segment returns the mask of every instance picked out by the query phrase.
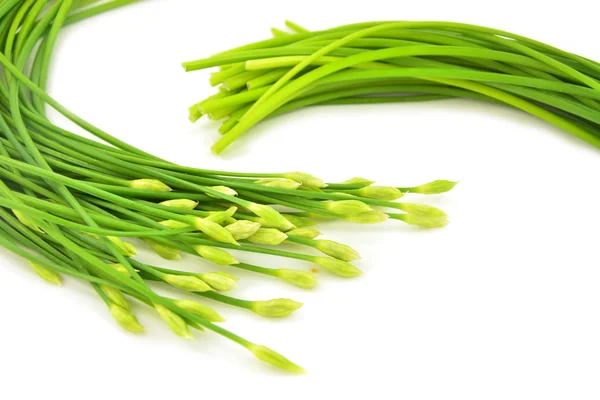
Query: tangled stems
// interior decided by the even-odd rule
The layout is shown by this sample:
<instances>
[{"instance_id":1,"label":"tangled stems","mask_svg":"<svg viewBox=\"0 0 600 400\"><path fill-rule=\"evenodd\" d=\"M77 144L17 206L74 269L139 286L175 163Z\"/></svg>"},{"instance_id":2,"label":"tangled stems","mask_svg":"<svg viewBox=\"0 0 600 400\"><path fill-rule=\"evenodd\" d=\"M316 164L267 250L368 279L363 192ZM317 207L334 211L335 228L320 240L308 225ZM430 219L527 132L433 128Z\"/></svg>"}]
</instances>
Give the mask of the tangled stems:
<instances>
[{"instance_id":1,"label":"tangled stems","mask_svg":"<svg viewBox=\"0 0 600 400\"><path fill-rule=\"evenodd\" d=\"M219 95L203 100L190 108L190 118L194 120L205 114L214 119L229 117L219 130L223 135L212 148L218 154L254 125L263 119L309 105L416 101L455 98L471 98L509 105L538 117L600 148L600 64L536 41L504 31L468 24L423 21L377 22L348 25L321 31L310 32L286 21L294 32L284 34L277 29L275 38L240 47L203 59L183 63L187 72L219 65L227 79L243 78L247 72L262 73L246 81L247 90L227 92L227 85Z\"/></svg>"},{"instance_id":2,"label":"tangled stems","mask_svg":"<svg viewBox=\"0 0 600 400\"><path fill-rule=\"evenodd\" d=\"M131 309L130 300L150 306L179 337L191 338L190 328L213 331L245 347L259 359L294 373L303 370L276 352L253 343L215 324L224 320L217 312L202 303L164 297L153 290L155 283L197 293L203 297L246 309L264 317L282 317L298 309L302 304L289 299L257 301L245 300L219 293L236 288L236 278L220 268L236 268L280 280L308 290L319 284L314 273L300 269L268 268L243 262L245 252L313 263L337 276L352 277L362 272L349 262L359 258L355 249L329 240L314 240L320 231L294 228L314 224L320 219L340 219L363 223L380 222L388 217L425 228L447 224L446 215L436 208L395 201L406 193L435 194L449 191L456 183L438 180L421 186L400 188L372 186L373 182L359 177L340 183L328 183L303 172L276 172L266 173L219 171L182 166L147 153L110 135L72 112L47 94L48 68L62 27L137 1L115 0L96 4L96 0L8 0L0 3L0 63L3 67L0 86L0 245L28 260L34 272L51 284L62 284L61 274L88 281L115 319L125 329L137 333L144 330ZM292 59L286 58L247 70L244 64L225 69L213 78L232 90L203 104L213 117L243 114L262 93L278 92L278 79L286 76ZM328 76L330 83L304 88L301 96L271 114L307 105L347 101L372 91L361 78L356 85L335 73ZM150 265L136 259L137 245L122 238L141 239L142 245L166 259L177 259L184 253L198 257L204 265L218 270L190 272ZM432 96L468 96L469 90L451 88L432 82L394 79L396 85L425 94L430 87ZM312 53L299 54L313 72L363 52L339 47L323 60L308 60ZM48 105L98 139L93 141L55 125L45 114ZM352 71L387 70L394 58L357 61ZM307 44L299 43L299 48L315 48L325 35L304 34ZM379 79L379 94L390 94L388 83ZM529 68L543 69L540 64L518 60ZM293 209L283 214L271 206L287 206ZM284 242L295 248L283 250L275 247ZM247 91L241 88L249 82L258 89ZM326 88L338 88L335 97ZM296 31L304 31L301 27L291 24ZM587 99L585 92L574 94Z\"/></svg>"}]
</instances>

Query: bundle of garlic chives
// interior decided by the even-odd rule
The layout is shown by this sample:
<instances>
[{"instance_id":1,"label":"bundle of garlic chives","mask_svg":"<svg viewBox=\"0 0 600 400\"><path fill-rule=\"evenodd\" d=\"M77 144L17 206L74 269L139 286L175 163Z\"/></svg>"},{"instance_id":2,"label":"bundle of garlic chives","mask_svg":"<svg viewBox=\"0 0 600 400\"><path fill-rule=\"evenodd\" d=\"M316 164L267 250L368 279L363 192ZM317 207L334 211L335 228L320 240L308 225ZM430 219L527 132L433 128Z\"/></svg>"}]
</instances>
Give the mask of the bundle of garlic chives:
<instances>
[{"instance_id":1,"label":"bundle of garlic chives","mask_svg":"<svg viewBox=\"0 0 600 400\"><path fill-rule=\"evenodd\" d=\"M0 4L0 63L3 67L0 85L0 245L28 260L36 273L50 283L62 284L62 274L88 281L122 327L135 333L144 330L133 313L138 302L154 309L178 336L191 338L190 328L200 330L209 329L243 346L260 359L288 371L301 372L300 367L268 348L249 341L215 324L224 320L216 311L201 302L165 297L153 289L156 281L211 300L246 309L264 317L282 317L298 309L302 304L289 299L250 301L222 294L237 287L237 278L219 268L246 270L308 289L317 286L316 276L308 271L283 268L267 268L243 262L244 253L249 252L301 260L318 265L336 275L347 277L358 276L362 272L350 263L360 257L353 248L333 241L316 239L321 233L312 227L319 220L340 219L361 223L374 223L390 218L425 227L443 226L448 222L443 211L428 206L394 201L408 192L425 194L442 193L451 189L455 182L435 181L421 186L401 188L374 186L366 179L354 178L342 183L328 184L306 173L258 173L217 171L185 167L157 158L119 140L72 113L45 92L49 64L59 32L64 26L130 3L135 0L115 0L99 4L92 0L60 0L52 2L29 0L6 0ZM176 260L184 253L196 255L216 268L192 273L148 264L135 259L136 247L123 238L136 238L165 259ZM44 114L47 104L97 138L90 140L55 125ZM283 241L296 247L295 251L276 248ZM292 210L283 214L270 206L284 206Z\"/></svg>"},{"instance_id":2,"label":"bundle of garlic chives","mask_svg":"<svg viewBox=\"0 0 600 400\"><path fill-rule=\"evenodd\" d=\"M273 28L274 38L246 45L203 59L183 63L185 70L190 71L211 67L220 67L220 71L213 73L209 82L214 86L221 85L218 93L190 107L190 118L193 122L205 114L212 119L228 118L221 126L220 131L223 135L212 148L218 154L236 139L263 119L309 105L420 101L453 98L467 98L505 104L522 110L557 126L595 146L600 148L600 63L509 32L479 26L448 22L394 21L361 23L312 32L286 20L290 33Z\"/></svg>"}]
</instances>

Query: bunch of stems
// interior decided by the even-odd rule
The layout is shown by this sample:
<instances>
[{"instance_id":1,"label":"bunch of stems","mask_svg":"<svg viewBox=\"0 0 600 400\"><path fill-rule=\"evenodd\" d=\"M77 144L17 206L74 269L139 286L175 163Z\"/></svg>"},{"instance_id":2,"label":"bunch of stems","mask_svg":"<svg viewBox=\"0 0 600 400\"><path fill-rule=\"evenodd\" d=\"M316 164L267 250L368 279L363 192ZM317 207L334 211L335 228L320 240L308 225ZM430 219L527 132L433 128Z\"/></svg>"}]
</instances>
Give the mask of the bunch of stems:
<instances>
[{"instance_id":1,"label":"bunch of stems","mask_svg":"<svg viewBox=\"0 0 600 400\"><path fill-rule=\"evenodd\" d=\"M310 266L319 266L335 275L352 278L362 272L349 262L361 257L353 248L333 241L316 239L321 233L311 226L320 221L340 219L361 223L375 223L389 218L424 227L437 227L447 224L446 215L438 209L425 205L394 201L408 192L426 194L441 193L451 189L455 182L437 181L414 187L373 186L371 181L357 177L336 185L302 172L276 173L227 172L186 167L159 158L123 142L76 115L47 94L48 68L60 29L70 24L136 1L117 0L101 3L91 0L6 0L0 3L0 166L0 245L28 260L34 271L50 283L61 284L63 275L87 281L120 325L129 331L140 332L144 329L135 316L135 307L143 304L153 308L177 335L190 339L192 329L213 331L248 349L259 359L289 371L300 372L302 368L270 349L247 340L221 327L222 316L203 302L168 297L159 293L160 286L170 286L206 299L246 309L264 317L283 317L298 309L302 304L286 298L261 301L250 301L222 294L237 287L237 278L230 273L239 268L309 290L317 285L316 275L308 269L270 268L242 262L247 252L305 261ZM184 253L199 257L203 270L194 272L170 269L135 260L138 245L145 246L167 260L176 260ZM91 140L64 129L50 121L45 112L48 105L95 137ZM137 240L135 245L122 238ZM290 244L284 248L276 247L282 243Z\"/></svg>"},{"instance_id":2,"label":"bunch of stems","mask_svg":"<svg viewBox=\"0 0 600 400\"><path fill-rule=\"evenodd\" d=\"M213 146L214 152L220 153L253 126L264 119L310 105L382 103L464 98L503 104L519 109L542 119L570 133L595 146L600 148L600 63L513 33L480 26L449 22L419 21L389 21L360 23L316 31L310 31L290 21L285 21L290 32L272 28L273 38L232 49L207 58L183 63L186 72L217 66L221 69L211 75L210 82L213 86L220 85L218 93L190 107L190 118L193 122L205 114L212 119L225 119L219 130L222 136Z\"/></svg>"}]
</instances>

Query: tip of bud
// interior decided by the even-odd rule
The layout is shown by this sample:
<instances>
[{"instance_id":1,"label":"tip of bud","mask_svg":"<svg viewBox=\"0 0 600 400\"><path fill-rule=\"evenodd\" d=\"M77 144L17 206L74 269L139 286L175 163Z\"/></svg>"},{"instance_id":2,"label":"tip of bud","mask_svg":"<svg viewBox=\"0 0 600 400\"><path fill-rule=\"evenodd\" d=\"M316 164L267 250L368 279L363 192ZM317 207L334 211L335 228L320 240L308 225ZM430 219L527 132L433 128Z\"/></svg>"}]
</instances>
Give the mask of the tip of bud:
<instances>
[{"instance_id":1,"label":"tip of bud","mask_svg":"<svg viewBox=\"0 0 600 400\"><path fill-rule=\"evenodd\" d=\"M225 186L213 186L208 188L212 190L226 195L233 196L237 196L237 192L233 189ZM211 197L218 198L220 198L216 196L211 194L206 194Z\"/></svg>"},{"instance_id":2,"label":"tip of bud","mask_svg":"<svg viewBox=\"0 0 600 400\"><path fill-rule=\"evenodd\" d=\"M237 288L237 278L225 272L212 272L208 273L203 273L196 275L215 290L220 291L228 291Z\"/></svg>"},{"instance_id":3,"label":"tip of bud","mask_svg":"<svg viewBox=\"0 0 600 400\"><path fill-rule=\"evenodd\" d=\"M162 192L168 192L173 190L168 186L159 180L153 179L137 179L129 181L129 187L134 189L145 190L157 191Z\"/></svg>"},{"instance_id":4,"label":"tip of bud","mask_svg":"<svg viewBox=\"0 0 600 400\"><path fill-rule=\"evenodd\" d=\"M237 264L240 262L238 260L226 251L212 246L198 245L193 248L200 256L208 260L216 263L220 265L230 265Z\"/></svg>"},{"instance_id":5,"label":"tip of bud","mask_svg":"<svg viewBox=\"0 0 600 400\"><path fill-rule=\"evenodd\" d=\"M168 246L158 243L148 239L143 239L144 242L157 254L161 257L167 260L177 260L181 258L181 256L177 249L172 248Z\"/></svg>"},{"instance_id":6,"label":"tip of bud","mask_svg":"<svg viewBox=\"0 0 600 400\"><path fill-rule=\"evenodd\" d=\"M62 286L63 282L62 278L60 274L36 263L29 261L29 263L32 267L35 273L41 278L50 283L58 286Z\"/></svg>"},{"instance_id":7,"label":"tip of bud","mask_svg":"<svg viewBox=\"0 0 600 400\"><path fill-rule=\"evenodd\" d=\"M189 226L189 225L183 222L172 220L166 220L158 222L162 225L168 228L169 229L179 229L184 228Z\"/></svg>"},{"instance_id":8,"label":"tip of bud","mask_svg":"<svg viewBox=\"0 0 600 400\"><path fill-rule=\"evenodd\" d=\"M281 214L273 208L269 206L263 205L256 203L251 203L246 207L255 214L265 220L265 221L269 226L277 228L283 231L286 231L295 228L293 224Z\"/></svg>"},{"instance_id":9,"label":"tip of bud","mask_svg":"<svg viewBox=\"0 0 600 400\"><path fill-rule=\"evenodd\" d=\"M104 285L98 285L102 291L111 302L128 311L132 310L131 309L131 304L126 300L121 291L112 287Z\"/></svg>"},{"instance_id":10,"label":"tip of bud","mask_svg":"<svg viewBox=\"0 0 600 400\"><path fill-rule=\"evenodd\" d=\"M356 190L356 194L363 197L381 200L392 201L400 198L404 195L401 191L394 187L388 186L368 186L360 189Z\"/></svg>"},{"instance_id":11,"label":"tip of bud","mask_svg":"<svg viewBox=\"0 0 600 400\"><path fill-rule=\"evenodd\" d=\"M246 348L253 353L255 357L262 361L270 364L276 367L289 372L296 373L305 373L306 371L301 367L286 358L282 355L264 346L259 345L250 343Z\"/></svg>"},{"instance_id":12,"label":"tip of bud","mask_svg":"<svg viewBox=\"0 0 600 400\"><path fill-rule=\"evenodd\" d=\"M231 233L217 223L210 220L206 218L199 218L197 216L194 220L194 226L213 239L220 242L229 243L234 244L239 246L239 244L233 237Z\"/></svg>"},{"instance_id":13,"label":"tip of bud","mask_svg":"<svg viewBox=\"0 0 600 400\"><path fill-rule=\"evenodd\" d=\"M180 289L192 292L204 292L213 290L206 282L193 276L183 275L179 275L165 274L162 279L169 284Z\"/></svg>"},{"instance_id":14,"label":"tip of bud","mask_svg":"<svg viewBox=\"0 0 600 400\"><path fill-rule=\"evenodd\" d=\"M443 216L425 216L413 214L398 214L398 219L399 219L408 224L426 228L431 228L442 227L448 224L447 218Z\"/></svg>"},{"instance_id":15,"label":"tip of bud","mask_svg":"<svg viewBox=\"0 0 600 400\"><path fill-rule=\"evenodd\" d=\"M163 306L159 304L153 305L160 316L167 324L172 331L179 336L186 339L192 339L193 337L186 322L179 315L175 313Z\"/></svg>"},{"instance_id":16,"label":"tip of bud","mask_svg":"<svg viewBox=\"0 0 600 400\"><path fill-rule=\"evenodd\" d=\"M362 271L351 264L345 261L340 260L335 258L323 257L315 257L314 262L319 265L325 268L331 272L337 275L345 277L354 277L362 274Z\"/></svg>"},{"instance_id":17,"label":"tip of bud","mask_svg":"<svg viewBox=\"0 0 600 400\"><path fill-rule=\"evenodd\" d=\"M257 314L266 317L283 317L288 315L300 308L303 304L292 300L283 298L264 301L253 301L250 309Z\"/></svg>"},{"instance_id":18,"label":"tip of bud","mask_svg":"<svg viewBox=\"0 0 600 400\"><path fill-rule=\"evenodd\" d=\"M222 211L211 211L209 216L205 218L207 219L214 222L218 224L220 224L228 220L234 215L237 210L237 206L233 206L226 209L228 210Z\"/></svg>"},{"instance_id":19,"label":"tip of bud","mask_svg":"<svg viewBox=\"0 0 600 400\"><path fill-rule=\"evenodd\" d=\"M107 264L108 266L121 273L127 276L131 276L128 270L120 263L114 263L110 264Z\"/></svg>"},{"instance_id":20,"label":"tip of bud","mask_svg":"<svg viewBox=\"0 0 600 400\"><path fill-rule=\"evenodd\" d=\"M268 179L263 179L253 182L255 183L264 186L277 188L290 189L296 189L301 186L301 183L290 179L284 178L266 178Z\"/></svg>"},{"instance_id":21,"label":"tip of bud","mask_svg":"<svg viewBox=\"0 0 600 400\"><path fill-rule=\"evenodd\" d=\"M318 280L315 274L305 271L290 269L277 269L274 274L279 278L296 286L306 289L311 289L315 288L318 284Z\"/></svg>"},{"instance_id":22,"label":"tip of bud","mask_svg":"<svg viewBox=\"0 0 600 400\"><path fill-rule=\"evenodd\" d=\"M332 241L328 240L316 240L315 246L318 250L325 254L343 261L353 261L357 260L361 258L358 252L353 249L349 246Z\"/></svg>"},{"instance_id":23,"label":"tip of bud","mask_svg":"<svg viewBox=\"0 0 600 400\"><path fill-rule=\"evenodd\" d=\"M175 300L174 302L177 306L201 317L206 320L210 322L221 322L226 321L220 314L210 307L204 305L198 302L189 300Z\"/></svg>"},{"instance_id":24,"label":"tip of bud","mask_svg":"<svg viewBox=\"0 0 600 400\"><path fill-rule=\"evenodd\" d=\"M281 243L287 239L287 235L277 229L273 228L259 228L255 234L246 239L251 242L256 244L271 245L277 245Z\"/></svg>"},{"instance_id":25,"label":"tip of bud","mask_svg":"<svg viewBox=\"0 0 600 400\"><path fill-rule=\"evenodd\" d=\"M107 238L119 251L123 255L127 257L133 257L137 255L137 250L133 244L124 241L117 237L113 236L108 236Z\"/></svg>"},{"instance_id":26,"label":"tip of bud","mask_svg":"<svg viewBox=\"0 0 600 400\"><path fill-rule=\"evenodd\" d=\"M34 231L38 232L39 233L44 233L34 222L27 217L21 211L13 209L12 212L21 223Z\"/></svg>"},{"instance_id":27,"label":"tip of bud","mask_svg":"<svg viewBox=\"0 0 600 400\"><path fill-rule=\"evenodd\" d=\"M171 200L167 200L159 203L159 205L169 207L182 209L191 210L195 209L199 202L187 199L173 199Z\"/></svg>"},{"instance_id":28,"label":"tip of bud","mask_svg":"<svg viewBox=\"0 0 600 400\"><path fill-rule=\"evenodd\" d=\"M242 240L247 238L251 236L256 233L261 226L261 224L257 222L246 220L239 220L235 222L226 226L225 225L225 229L231 233L235 240Z\"/></svg>"},{"instance_id":29,"label":"tip of bud","mask_svg":"<svg viewBox=\"0 0 600 400\"><path fill-rule=\"evenodd\" d=\"M371 224L383 222L387 220L389 216L385 213L377 210L369 211L357 214L349 215L345 216L344 219L355 223L367 224Z\"/></svg>"},{"instance_id":30,"label":"tip of bud","mask_svg":"<svg viewBox=\"0 0 600 400\"><path fill-rule=\"evenodd\" d=\"M443 211L435 207L423 204L409 203L396 203L399 209L411 214L419 216L428 217L447 217L447 214Z\"/></svg>"},{"instance_id":31,"label":"tip of bud","mask_svg":"<svg viewBox=\"0 0 600 400\"><path fill-rule=\"evenodd\" d=\"M315 229L309 228L297 228L285 233L289 236L293 236L302 237L306 238L313 239L321 235L321 232Z\"/></svg>"},{"instance_id":32,"label":"tip of bud","mask_svg":"<svg viewBox=\"0 0 600 400\"><path fill-rule=\"evenodd\" d=\"M370 206L358 200L342 200L338 201L333 201L324 203L327 209L332 212L337 214L346 215L352 215L367 212L373 210Z\"/></svg>"},{"instance_id":33,"label":"tip of bud","mask_svg":"<svg viewBox=\"0 0 600 400\"><path fill-rule=\"evenodd\" d=\"M322 188L327 187L327 184L322 180L311 175L307 173L301 172L291 172L283 174L283 177L298 182L302 185L309 188Z\"/></svg>"},{"instance_id":34,"label":"tip of bud","mask_svg":"<svg viewBox=\"0 0 600 400\"><path fill-rule=\"evenodd\" d=\"M144 328L138 321L134 315L129 311L121 307L116 304L111 304L109 309L114 319L118 322L120 326L129 331L134 333L138 333L145 332Z\"/></svg>"},{"instance_id":35,"label":"tip of bud","mask_svg":"<svg viewBox=\"0 0 600 400\"><path fill-rule=\"evenodd\" d=\"M458 183L458 181L436 180L410 189L409 192L423 194L439 194L447 192L454 188Z\"/></svg>"},{"instance_id":36,"label":"tip of bud","mask_svg":"<svg viewBox=\"0 0 600 400\"><path fill-rule=\"evenodd\" d=\"M341 184L350 185L356 185L369 186L376 182L365 178L358 177L354 177L342 182L341 183Z\"/></svg>"}]
</instances>

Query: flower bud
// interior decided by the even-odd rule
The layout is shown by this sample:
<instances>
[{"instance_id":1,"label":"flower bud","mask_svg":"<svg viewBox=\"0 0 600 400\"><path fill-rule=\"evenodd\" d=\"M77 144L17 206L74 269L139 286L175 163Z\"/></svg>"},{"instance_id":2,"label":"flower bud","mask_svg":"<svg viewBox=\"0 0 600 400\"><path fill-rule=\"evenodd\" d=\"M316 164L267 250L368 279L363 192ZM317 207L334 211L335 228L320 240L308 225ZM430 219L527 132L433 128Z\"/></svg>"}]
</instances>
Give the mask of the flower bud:
<instances>
[{"instance_id":1,"label":"flower bud","mask_svg":"<svg viewBox=\"0 0 600 400\"><path fill-rule=\"evenodd\" d=\"M175 313L163 306L159 304L153 305L160 316L167 324L172 331L179 336L186 339L192 339L193 337L186 322L179 315Z\"/></svg>"},{"instance_id":2,"label":"flower bud","mask_svg":"<svg viewBox=\"0 0 600 400\"><path fill-rule=\"evenodd\" d=\"M296 286L306 289L312 289L318 285L317 277L313 273L305 271L290 269L277 269L275 272L275 276L285 281L293 284Z\"/></svg>"},{"instance_id":3,"label":"flower bud","mask_svg":"<svg viewBox=\"0 0 600 400\"><path fill-rule=\"evenodd\" d=\"M404 195L401 191L394 187L388 186L367 186L353 191L353 194L368 198L391 201L401 198Z\"/></svg>"},{"instance_id":4,"label":"flower bud","mask_svg":"<svg viewBox=\"0 0 600 400\"><path fill-rule=\"evenodd\" d=\"M228 210L222 211L214 211L209 213L210 215L205 219L207 219L218 224L220 224L226 221L232 217L235 213L237 211L237 207L233 206L226 209Z\"/></svg>"},{"instance_id":5,"label":"flower bud","mask_svg":"<svg viewBox=\"0 0 600 400\"><path fill-rule=\"evenodd\" d=\"M212 308L195 301L189 300L175 300L174 303L179 307L201 317L206 320L210 322L223 322L224 318Z\"/></svg>"},{"instance_id":6,"label":"flower bud","mask_svg":"<svg viewBox=\"0 0 600 400\"><path fill-rule=\"evenodd\" d=\"M424 217L447 217L447 214L443 211L435 207L423 204L407 203L397 203L399 209L411 214Z\"/></svg>"},{"instance_id":7,"label":"flower bud","mask_svg":"<svg viewBox=\"0 0 600 400\"><path fill-rule=\"evenodd\" d=\"M129 187L135 189L144 190L148 190L162 192L168 192L173 190L168 186L159 180L153 179L137 179L129 181Z\"/></svg>"},{"instance_id":8,"label":"flower bud","mask_svg":"<svg viewBox=\"0 0 600 400\"><path fill-rule=\"evenodd\" d=\"M231 188L224 186L211 186L213 187L208 187L208 188L220 193L231 196L236 196L237 192ZM207 193L208 196L215 198L219 198L220 197Z\"/></svg>"},{"instance_id":9,"label":"flower bud","mask_svg":"<svg viewBox=\"0 0 600 400\"><path fill-rule=\"evenodd\" d=\"M280 354L264 346L254 344L250 343L247 347L254 355L258 359L281 369L294 373L305 373L305 370L303 368L292 362Z\"/></svg>"},{"instance_id":10,"label":"flower bud","mask_svg":"<svg viewBox=\"0 0 600 400\"><path fill-rule=\"evenodd\" d=\"M148 246L152 248L153 251L161 257L168 260L177 260L181 258L181 256L178 251L178 250L173 248L153 241L148 239L142 239Z\"/></svg>"},{"instance_id":11,"label":"flower bud","mask_svg":"<svg viewBox=\"0 0 600 400\"><path fill-rule=\"evenodd\" d=\"M285 231L292 229L295 227L292 223L281 214L273 208L269 206L255 203L250 203L247 208L259 217L263 218L268 225L279 229Z\"/></svg>"},{"instance_id":12,"label":"flower bud","mask_svg":"<svg viewBox=\"0 0 600 400\"><path fill-rule=\"evenodd\" d=\"M346 215L352 215L367 212L373 210L370 206L358 200L342 200L340 201L333 201L324 203L326 209L337 214Z\"/></svg>"},{"instance_id":13,"label":"flower bud","mask_svg":"<svg viewBox=\"0 0 600 400\"><path fill-rule=\"evenodd\" d=\"M246 239L251 242L256 244L271 245L277 245L281 243L287 239L287 235L279 230L272 228L261 228L254 234Z\"/></svg>"},{"instance_id":14,"label":"flower bud","mask_svg":"<svg viewBox=\"0 0 600 400\"><path fill-rule=\"evenodd\" d=\"M304 186L311 188L323 188L328 185L323 181L309 174L301 172L290 172L283 174L283 177L300 183Z\"/></svg>"},{"instance_id":15,"label":"flower bud","mask_svg":"<svg viewBox=\"0 0 600 400\"><path fill-rule=\"evenodd\" d=\"M260 223L252 221L246 220L239 220L231 224L225 226L225 229L230 232L235 240L240 240L245 239L251 236L258 231L261 226Z\"/></svg>"},{"instance_id":16,"label":"flower bud","mask_svg":"<svg viewBox=\"0 0 600 400\"><path fill-rule=\"evenodd\" d=\"M289 236L294 236L306 238L313 239L321 235L321 232L315 229L309 228L297 228L285 233Z\"/></svg>"},{"instance_id":17,"label":"flower bud","mask_svg":"<svg viewBox=\"0 0 600 400\"><path fill-rule=\"evenodd\" d=\"M355 223L368 224L372 224L382 222L388 219L388 215L385 213L377 210L369 211L357 214L349 215L345 216L344 219Z\"/></svg>"},{"instance_id":18,"label":"flower bud","mask_svg":"<svg viewBox=\"0 0 600 400\"><path fill-rule=\"evenodd\" d=\"M323 257L315 257L314 260L315 263L325 268L331 272L338 275L345 277L353 277L362 274L362 271L349 263L335 258Z\"/></svg>"},{"instance_id":19,"label":"flower bud","mask_svg":"<svg viewBox=\"0 0 600 400\"><path fill-rule=\"evenodd\" d=\"M446 180L436 180L426 184L415 187L409 189L410 192L422 194L438 194L446 192L451 190L459 182L455 182Z\"/></svg>"},{"instance_id":20,"label":"flower bud","mask_svg":"<svg viewBox=\"0 0 600 400\"><path fill-rule=\"evenodd\" d=\"M179 229L188 227L189 225L186 223L174 220L165 220L158 222L162 225L170 229Z\"/></svg>"},{"instance_id":21,"label":"flower bud","mask_svg":"<svg viewBox=\"0 0 600 400\"><path fill-rule=\"evenodd\" d=\"M99 287L102 291L108 298L111 302L117 305L125 310L130 311L131 309L131 304L126 300L121 291L112 287L100 284Z\"/></svg>"},{"instance_id":22,"label":"flower bud","mask_svg":"<svg viewBox=\"0 0 600 400\"><path fill-rule=\"evenodd\" d=\"M276 188L291 189L295 189L302 185L300 183L290 179L284 178L266 178L268 179L263 179L253 182L255 183L264 186Z\"/></svg>"},{"instance_id":23,"label":"flower bud","mask_svg":"<svg viewBox=\"0 0 600 400\"><path fill-rule=\"evenodd\" d=\"M361 258L358 252L357 252L349 246L332 241L328 240L316 240L315 243L315 248L325 254L343 261L352 261L357 260Z\"/></svg>"},{"instance_id":24,"label":"flower bud","mask_svg":"<svg viewBox=\"0 0 600 400\"><path fill-rule=\"evenodd\" d=\"M442 227L448 224L447 218L442 216L424 216L413 214L398 214L398 218L408 224L417 226L422 227L429 228Z\"/></svg>"},{"instance_id":25,"label":"flower bud","mask_svg":"<svg viewBox=\"0 0 600 400\"><path fill-rule=\"evenodd\" d=\"M12 211L15 216L22 224L36 232L40 233L44 233L32 220L25 216L21 211L14 209L12 209Z\"/></svg>"},{"instance_id":26,"label":"flower bud","mask_svg":"<svg viewBox=\"0 0 600 400\"><path fill-rule=\"evenodd\" d=\"M159 203L159 205L169 207L182 209L191 210L195 209L199 202L187 199L173 199L171 200L167 200Z\"/></svg>"},{"instance_id":27,"label":"flower bud","mask_svg":"<svg viewBox=\"0 0 600 400\"><path fill-rule=\"evenodd\" d=\"M238 279L231 275L225 272L212 272L208 273L203 273L196 275L215 290L220 291L228 291L236 288Z\"/></svg>"},{"instance_id":28,"label":"flower bud","mask_svg":"<svg viewBox=\"0 0 600 400\"><path fill-rule=\"evenodd\" d=\"M206 218L200 218L196 217L194 220L194 226L213 239L217 241L227 243L231 243L236 245L240 245L239 244L228 231L217 223L210 220Z\"/></svg>"},{"instance_id":29,"label":"flower bud","mask_svg":"<svg viewBox=\"0 0 600 400\"><path fill-rule=\"evenodd\" d=\"M193 248L200 256L208 260L216 263L220 265L231 265L240 263L233 256L226 251L212 246L202 245L197 245Z\"/></svg>"},{"instance_id":30,"label":"flower bud","mask_svg":"<svg viewBox=\"0 0 600 400\"><path fill-rule=\"evenodd\" d=\"M128 270L120 263L114 263L110 264L107 264L108 266L121 273L127 276L131 276Z\"/></svg>"},{"instance_id":31,"label":"flower bud","mask_svg":"<svg viewBox=\"0 0 600 400\"><path fill-rule=\"evenodd\" d=\"M253 301L250 308L255 313L264 317L283 317L288 315L300 308L303 304L292 300L283 298L264 301Z\"/></svg>"},{"instance_id":32,"label":"flower bud","mask_svg":"<svg viewBox=\"0 0 600 400\"><path fill-rule=\"evenodd\" d=\"M36 274L43 279L48 282L55 285L61 286L63 282L60 274L54 271L40 265L36 263L29 261L29 262L33 269Z\"/></svg>"},{"instance_id":33,"label":"flower bud","mask_svg":"<svg viewBox=\"0 0 600 400\"><path fill-rule=\"evenodd\" d=\"M123 255L127 257L133 257L137 255L137 250L133 244L124 241L117 237L113 236L107 236L107 238L119 251Z\"/></svg>"},{"instance_id":34,"label":"flower bud","mask_svg":"<svg viewBox=\"0 0 600 400\"><path fill-rule=\"evenodd\" d=\"M208 284L201 280L195 277L186 275L178 275L166 274L163 276L163 280L171 285L180 289L192 292L202 292L209 291L213 290Z\"/></svg>"},{"instance_id":35,"label":"flower bud","mask_svg":"<svg viewBox=\"0 0 600 400\"><path fill-rule=\"evenodd\" d=\"M347 180L343 182L341 182L341 184L350 185L356 185L367 186L371 185L375 182L364 178L356 177Z\"/></svg>"},{"instance_id":36,"label":"flower bud","mask_svg":"<svg viewBox=\"0 0 600 400\"><path fill-rule=\"evenodd\" d=\"M135 316L128 310L123 308L116 304L112 304L108 307L113 317L118 323L122 327L127 330L134 333L145 332L145 329L139 323Z\"/></svg>"}]
</instances>

